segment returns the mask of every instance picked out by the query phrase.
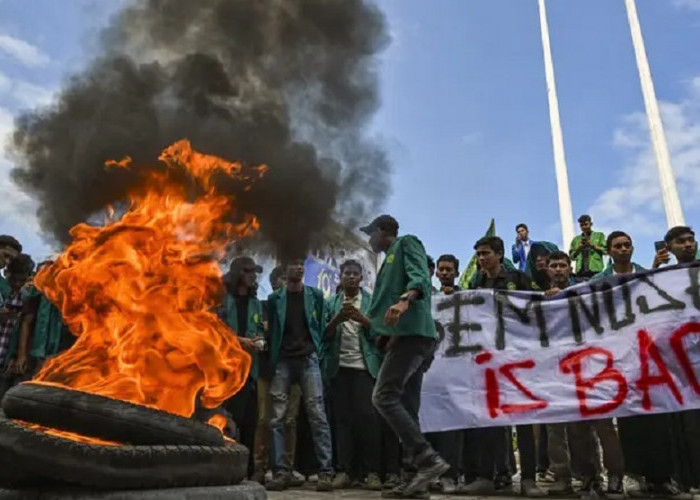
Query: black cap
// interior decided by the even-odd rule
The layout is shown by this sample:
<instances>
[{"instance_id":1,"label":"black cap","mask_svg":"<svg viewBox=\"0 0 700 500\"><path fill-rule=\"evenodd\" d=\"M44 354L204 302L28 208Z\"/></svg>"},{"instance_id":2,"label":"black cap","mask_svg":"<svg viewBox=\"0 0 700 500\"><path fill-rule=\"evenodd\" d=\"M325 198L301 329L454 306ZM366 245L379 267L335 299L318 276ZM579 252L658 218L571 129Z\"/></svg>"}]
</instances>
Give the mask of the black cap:
<instances>
[{"instance_id":1,"label":"black cap","mask_svg":"<svg viewBox=\"0 0 700 500\"><path fill-rule=\"evenodd\" d=\"M591 219L590 215L584 214L579 217L578 220L579 223L584 222L590 222L591 220Z\"/></svg>"},{"instance_id":2,"label":"black cap","mask_svg":"<svg viewBox=\"0 0 700 500\"><path fill-rule=\"evenodd\" d=\"M261 266L256 264L254 260L250 257L246 256L241 256L236 258L231 262L230 267L231 270L238 270L244 267L254 267L257 273L262 273L263 270Z\"/></svg>"},{"instance_id":3,"label":"black cap","mask_svg":"<svg viewBox=\"0 0 700 500\"><path fill-rule=\"evenodd\" d=\"M365 226L360 228L360 231L368 235L370 235L377 229L385 230L394 234L398 234L399 225L397 220L391 216L385 214L377 217L369 224Z\"/></svg>"}]
</instances>

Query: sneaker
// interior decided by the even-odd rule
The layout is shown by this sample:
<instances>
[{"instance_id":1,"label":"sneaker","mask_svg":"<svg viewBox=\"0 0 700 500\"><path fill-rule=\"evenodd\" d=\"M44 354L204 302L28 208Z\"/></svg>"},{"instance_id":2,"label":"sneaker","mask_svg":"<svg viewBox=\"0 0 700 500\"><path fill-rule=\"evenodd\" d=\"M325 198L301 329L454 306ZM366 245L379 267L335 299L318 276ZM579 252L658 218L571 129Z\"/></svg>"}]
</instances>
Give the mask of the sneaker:
<instances>
[{"instance_id":1,"label":"sneaker","mask_svg":"<svg viewBox=\"0 0 700 500\"><path fill-rule=\"evenodd\" d=\"M311 483L315 483L318 481L319 477L319 475L315 474L307 477L306 480Z\"/></svg>"},{"instance_id":2,"label":"sneaker","mask_svg":"<svg viewBox=\"0 0 700 500\"><path fill-rule=\"evenodd\" d=\"M547 470L543 472L537 472L536 477L536 481L539 482L543 482L552 483L556 482L557 478L553 471L548 469L549 470Z\"/></svg>"},{"instance_id":3,"label":"sneaker","mask_svg":"<svg viewBox=\"0 0 700 500\"><path fill-rule=\"evenodd\" d=\"M290 474L284 472L280 472L274 474L273 478L269 481L266 482L265 487L267 491L281 491L286 490L289 486L290 478Z\"/></svg>"},{"instance_id":4,"label":"sneaker","mask_svg":"<svg viewBox=\"0 0 700 500\"><path fill-rule=\"evenodd\" d=\"M333 489L335 490L348 489L351 484L351 480L347 473L343 472L338 472L332 482Z\"/></svg>"},{"instance_id":5,"label":"sneaker","mask_svg":"<svg viewBox=\"0 0 700 500\"><path fill-rule=\"evenodd\" d=\"M545 497L549 494L537 485L534 479L526 479L521 482L521 495L530 498L541 498Z\"/></svg>"},{"instance_id":6,"label":"sneaker","mask_svg":"<svg viewBox=\"0 0 700 500\"><path fill-rule=\"evenodd\" d=\"M596 500L603 499L607 498L604 490L600 481L596 479L594 480L588 480L584 481L581 491L581 500Z\"/></svg>"},{"instance_id":7,"label":"sneaker","mask_svg":"<svg viewBox=\"0 0 700 500\"><path fill-rule=\"evenodd\" d=\"M364 488L368 490L377 491L382 491L382 483L380 479L378 474L374 473L369 473L366 478L364 482Z\"/></svg>"},{"instance_id":8,"label":"sneaker","mask_svg":"<svg viewBox=\"0 0 700 500\"><path fill-rule=\"evenodd\" d=\"M289 486L294 488L298 488L303 486L305 483L305 479L304 475L303 475L297 471L293 471L289 477Z\"/></svg>"},{"instance_id":9,"label":"sneaker","mask_svg":"<svg viewBox=\"0 0 700 500\"><path fill-rule=\"evenodd\" d=\"M460 484L457 488L456 493L463 495L470 495L474 496L481 495L492 495L496 490L494 481L492 480L481 478L477 478L477 479L467 484Z\"/></svg>"},{"instance_id":10,"label":"sneaker","mask_svg":"<svg viewBox=\"0 0 700 500\"><path fill-rule=\"evenodd\" d=\"M566 496L572 494L574 490L570 481L562 479L557 479L552 485L547 488L547 491L550 496Z\"/></svg>"},{"instance_id":11,"label":"sneaker","mask_svg":"<svg viewBox=\"0 0 700 500\"><path fill-rule=\"evenodd\" d=\"M316 485L316 492L328 492L333 491L334 486L333 483L333 479L331 474L322 472L318 474L318 481Z\"/></svg>"},{"instance_id":12,"label":"sneaker","mask_svg":"<svg viewBox=\"0 0 700 500\"><path fill-rule=\"evenodd\" d=\"M624 491L623 488L623 484L622 477L618 476L609 476L608 481L607 494L622 495Z\"/></svg>"},{"instance_id":13,"label":"sneaker","mask_svg":"<svg viewBox=\"0 0 700 500\"><path fill-rule=\"evenodd\" d=\"M445 494L455 494L457 487L455 480L451 478L444 477L441 478L439 483L440 485L440 491Z\"/></svg>"},{"instance_id":14,"label":"sneaker","mask_svg":"<svg viewBox=\"0 0 700 500\"><path fill-rule=\"evenodd\" d=\"M421 490L409 495L406 492L407 483L401 483L396 487L392 489L382 491L381 496L382 498L399 499L430 499L430 494L427 489Z\"/></svg>"},{"instance_id":15,"label":"sneaker","mask_svg":"<svg viewBox=\"0 0 700 500\"><path fill-rule=\"evenodd\" d=\"M383 489L389 490L398 487L401 482L400 478L398 474L387 474L385 480L383 484Z\"/></svg>"},{"instance_id":16,"label":"sneaker","mask_svg":"<svg viewBox=\"0 0 700 500\"><path fill-rule=\"evenodd\" d=\"M262 471L257 471L251 476L250 480L254 482L256 482L263 485L265 484L265 473Z\"/></svg>"},{"instance_id":17,"label":"sneaker","mask_svg":"<svg viewBox=\"0 0 700 500\"><path fill-rule=\"evenodd\" d=\"M505 474L501 474L496 476L494 480L495 490L498 491L502 491L512 489L513 483L513 479L511 475Z\"/></svg>"},{"instance_id":18,"label":"sneaker","mask_svg":"<svg viewBox=\"0 0 700 500\"><path fill-rule=\"evenodd\" d=\"M421 462L418 470L413 478L408 484L405 489L405 494L409 496L418 492L426 491L429 484L434 480L438 478L449 470L450 466L436 452Z\"/></svg>"}]
</instances>

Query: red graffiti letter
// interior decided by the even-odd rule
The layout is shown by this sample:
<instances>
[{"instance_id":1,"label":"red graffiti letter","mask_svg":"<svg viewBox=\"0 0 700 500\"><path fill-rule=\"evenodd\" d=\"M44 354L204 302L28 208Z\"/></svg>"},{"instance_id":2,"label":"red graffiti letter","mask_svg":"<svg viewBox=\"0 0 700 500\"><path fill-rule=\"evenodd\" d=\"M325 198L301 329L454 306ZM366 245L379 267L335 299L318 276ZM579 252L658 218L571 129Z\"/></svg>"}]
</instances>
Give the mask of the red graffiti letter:
<instances>
[{"instance_id":1,"label":"red graffiti letter","mask_svg":"<svg viewBox=\"0 0 700 500\"><path fill-rule=\"evenodd\" d=\"M599 347L589 347L571 353L560 361L560 369L564 374L573 373L576 385L576 393L581 415L585 417L590 416L604 414L617 408L624 400L628 392L628 386L625 377L617 370L613 368L613 356L611 352ZM616 396L610 401L596 408L589 408L586 401L588 392L598 384L605 381L614 381L618 387ZM582 365L585 358L601 354L606 360L606 366L603 371L589 379L585 379L582 374Z\"/></svg>"},{"instance_id":2,"label":"red graffiti letter","mask_svg":"<svg viewBox=\"0 0 700 500\"><path fill-rule=\"evenodd\" d=\"M485 371L485 379L487 403L489 413L491 418L495 418L498 416L498 412L500 405L500 391L495 370L488 368ZM477 364L482 364L486 363L492 359L492 353L484 352L476 355L476 360Z\"/></svg>"},{"instance_id":3,"label":"red graffiti letter","mask_svg":"<svg viewBox=\"0 0 700 500\"><path fill-rule=\"evenodd\" d=\"M690 384L698 395L700 395L700 385L693 369L692 363L684 347L683 342L686 337L692 334L700 334L700 323L694 322L687 323L678 328L672 335L670 339L670 344L676 355L686 375Z\"/></svg>"},{"instance_id":4,"label":"red graffiti letter","mask_svg":"<svg viewBox=\"0 0 700 500\"><path fill-rule=\"evenodd\" d=\"M517 379L513 373L515 369L533 369L536 363L532 360L524 360L526 361L506 364L501 367L500 371L520 392L533 401L532 403L504 404L500 407L505 414L528 412L528 411L546 408L549 403L537 397Z\"/></svg>"},{"instance_id":5,"label":"red graffiti letter","mask_svg":"<svg viewBox=\"0 0 700 500\"><path fill-rule=\"evenodd\" d=\"M668 386L678 403L683 405L683 398L670 374L668 369L660 354L659 350L648 332L641 330L637 333L639 345L641 374L640 378L636 382L636 386L643 392L642 405L645 410L651 410L650 388L655 385L660 385L664 384ZM650 356L656 365L660 375L651 376L649 373L649 360Z\"/></svg>"}]
</instances>

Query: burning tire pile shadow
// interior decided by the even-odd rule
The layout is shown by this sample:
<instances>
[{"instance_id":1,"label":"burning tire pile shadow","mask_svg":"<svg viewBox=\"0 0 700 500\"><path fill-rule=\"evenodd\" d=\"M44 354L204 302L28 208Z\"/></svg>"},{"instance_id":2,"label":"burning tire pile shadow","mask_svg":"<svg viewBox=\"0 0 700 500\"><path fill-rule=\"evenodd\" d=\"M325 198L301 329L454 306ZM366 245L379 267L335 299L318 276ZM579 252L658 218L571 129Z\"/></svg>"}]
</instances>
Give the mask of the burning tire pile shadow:
<instances>
[{"instance_id":1,"label":"burning tire pile shadow","mask_svg":"<svg viewBox=\"0 0 700 500\"><path fill-rule=\"evenodd\" d=\"M225 438L217 429L205 423L143 406L87 393L29 382L10 389L2 402L3 411L0 415L0 485L10 489L0 490L0 498L184 498L265 499L265 490L256 483L242 483L246 477L249 451L243 446Z\"/></svg>"}]
</instances>

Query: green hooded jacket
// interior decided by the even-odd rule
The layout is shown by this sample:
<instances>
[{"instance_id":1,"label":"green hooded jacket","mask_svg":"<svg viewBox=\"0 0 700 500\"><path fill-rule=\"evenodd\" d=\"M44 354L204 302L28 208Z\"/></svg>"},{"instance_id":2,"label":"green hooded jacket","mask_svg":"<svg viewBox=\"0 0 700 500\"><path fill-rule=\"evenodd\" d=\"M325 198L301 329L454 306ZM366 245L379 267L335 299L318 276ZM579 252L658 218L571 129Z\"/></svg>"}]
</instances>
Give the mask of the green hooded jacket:
<instances>
[{"instance_id":1,"label":"green hooded jacket","mask_svg":"<svg viewBox=\"0 0 700 500\"><path fill-rule=\"evenodd\" d=\"M274 370L279 359L286 317L287 301L287 287L282 287L268 296L268 322L269 326L268 337L271 370ZM324 300L323 293L320 289L304 285L304 308L307 325L318 356L322 358L324 327Z\"/></svg>"},{"instance_id":2,"label":"green hooded jacket","mask_svg":"<svg viewBox=\"0 0 700 500\"><path fill-rule=\"evenodd\" d=\"M390 246L377 276L371 304L367 312L373 333L379 336L421 336L436 339L437 335L431 311L431 283L428 270L426 253L423 244L416 236L406 235L397 238ZM408 309L400 318L396 326L388 326L385 321L385 315L388 309L399 301L401 296L410 290L416 290L421 293L421 297L409 305Z\"/></svg>"},{"instance_id":3,"label":"green hooded jacket","mask_svg":"<svg viewBox=\"0 0 700 500\"><path fill-rule=\"evenodd\" d=\"M33 287L23 293L26 301L38 298L39 302L29 347L28 355L34 358L43 359L49 358L70 347L75 339L63 322L61 312L40 292ZM22 320L16 324L10 343L8 357L15 357L19 347L19 340Z\"/></svg>"},{"instance_id":4,"label":"green hooded jacket","mask_svg":"<svg viewBox=\"0 0 700 500\"><path fill-rule=\"evenodd\" d=\"M325 380L329 381L338 373L340 359L341 337L343 336L336 332L331 338L324 340L323 371ZM365 363L367 369L371 376L376 379L381 362L381 356L376 347L374 342L375 338L369 329L362 327L360 338L360 345ZM325 321L325 325L328 325L333 318L339 313L343 306L343 294L338 294L329 298L326 302ZM371 294L362 288L361 312L366 315L371 302Z\"/></svg>"},{"instance_id":5,"label":"green hooded jacket","mask_svg":"<svg viewBox=\"0 0 700 500\"><path fill-rule=\"evenodd\" d=\"M604 268L603 256L605 255L606 239L604 233L592 231L590 238L591 245L598 248L598 251L591 249L589 256L589 270L595 273L603 272ZM571 258L576 262L575 270L576 274L580 273L583 267L583 252L576 253L576 250L580 244L583 236L579 234L572 240L569 253Z\"/></svg>"},{"instance_id":6,"label":"green hooded jacket","mask_svg":"<svg viewBox=\"0 0 700 500\"><path fill-rule=\"evenodd\" d=\"M235 299L231 294L227 293L224 301L225 321L230 328L239 335L250 338L258 336L264 336L264 328L262 320L262 304L256 297L250 296L248 302L248 306L246 328L245 332L238 332L238 317ZM258 353L250 353L252 358L252 362L249 376L255 380L257 380L259 369Z\"/></svg>"}]
</instances>

